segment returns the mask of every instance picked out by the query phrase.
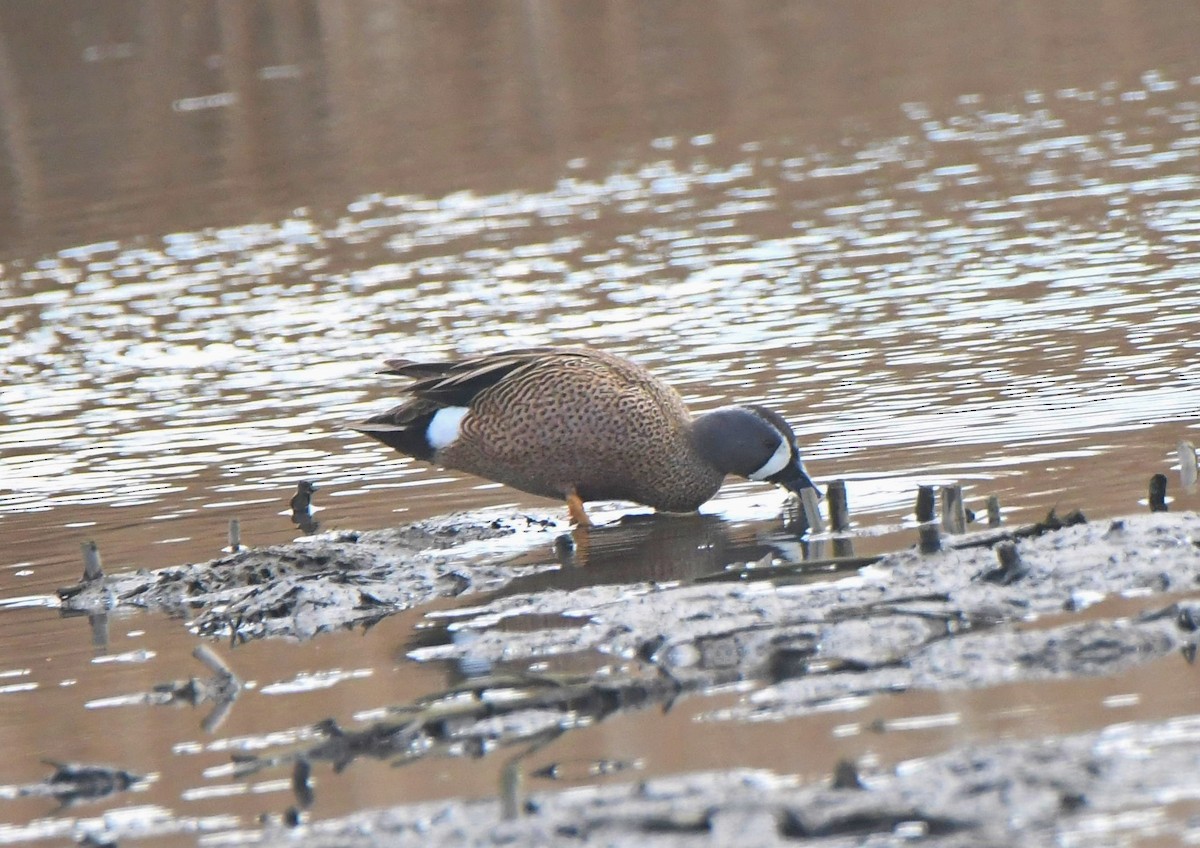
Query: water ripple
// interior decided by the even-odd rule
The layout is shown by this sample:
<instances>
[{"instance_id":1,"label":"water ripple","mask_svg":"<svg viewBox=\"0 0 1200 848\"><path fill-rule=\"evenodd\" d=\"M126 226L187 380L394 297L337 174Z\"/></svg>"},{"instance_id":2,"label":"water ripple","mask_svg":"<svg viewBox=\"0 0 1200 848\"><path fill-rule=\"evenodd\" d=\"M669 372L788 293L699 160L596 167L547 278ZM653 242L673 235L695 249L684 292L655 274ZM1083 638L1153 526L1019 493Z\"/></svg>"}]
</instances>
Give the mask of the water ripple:
<instances>
[{"instance_id":1,"label":"water ripple","mask_svg":"<svg viewBox=\"0 0 1200 848\"><path fill-rule=\"evenodd\" d=\"M0 510L21 511L75 503L143 503L165 498L212 467L255 485L278 485L301 476L365 480L366 490L419 471L337 428L379 407L388 385L371 373L381 355L435 356L530 344L582 342L636 355L705 407L736 398L765 398L794 420L813 457L831 461L868 453L881 477L909 464L888 449L973 445L959 471L1013 469L1057 454L1027 447L1062 442L1061 459L1112 450L1110 434L1198 418L1195 316L1200 313L1197 107L1159 75L1138 98L1074 91L1028 94L1029 111L976 107L953 115L911 103L912 134L866 142L858 149L801 151L753 145L739 161L723 161L707 145L655 147L652 160L591 179L571 175L541 192L362 197L331 222L299 212L280 222L167 234L157 242L85 244L4 272L0 364L14 378L2 389ZM1072 107L1099 97L1108 120L1090 127Z\"/></svg>"}]
</instances>

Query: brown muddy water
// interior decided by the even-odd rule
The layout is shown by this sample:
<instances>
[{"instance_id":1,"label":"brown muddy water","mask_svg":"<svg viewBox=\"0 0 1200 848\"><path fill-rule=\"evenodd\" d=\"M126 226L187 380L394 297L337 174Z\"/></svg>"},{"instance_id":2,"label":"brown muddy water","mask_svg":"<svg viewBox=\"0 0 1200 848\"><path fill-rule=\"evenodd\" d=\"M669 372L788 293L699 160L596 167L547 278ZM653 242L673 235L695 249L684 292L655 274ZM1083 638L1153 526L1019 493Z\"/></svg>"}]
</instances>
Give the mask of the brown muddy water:
<instances>
[{"instance_id":1,"label":"brown muddy water","mask_svg":"<svg viewBox=\"0 0 1200 848\"><path fill-rule=\"evenodd\" d=\"M918 484L962 482L970 506L998 494L1008 523L1035 520L1057 505L1099 518L1143 509L1149 475L1173 472L1176 442L1200 440L1200 15L1193 2L1017 3L964 2L495 4L128 3L1 5L0 10L0 741L0 842L63 840L95 820L235 832L294 803L287 773L231 778L229 754L298 740L321 718L345 723L451 684L461 668L407 659L428 625L424 608L389 617L370 630L217 648L250 686L214 732L203 730L204 711L126 703L157 684L201 673L187 622L133 613L98 621L60 615L53 590L78 578L82 541L97 541L109 572L202 561L219 555L234 517L251 546L295 538L286 507L298 479L317 480L320 527L368 529L484 506L550 511L560 506L400 458L342 426L389 404L391 387L373 371L382 356L438 357L529 345L586 344L629 355L674 383L696 409L752 399L770 404L792 421L816 478L847 480L860 553L911 545L910 510ZM531 761L581 763L574 780L603 780L588 763L622 763L617 779L733 765L824 775L843 756L891 763L968 739L1067 731L1192 712L1199 684L1173 678L1162 661L1118 679L1016 686L962 695L907 694L864 709L766 725L714 720L741 690L620 716L562 738ZM783 529L781 494L739 482L652 546L598 544L583 572L558 572L566 584L683 578L801 543ZM400 770L374 762L318 772L314 818L406 800L495 795L503 762L442 758ZM11 797L49 774L45 760L111 764L153 778L134 793L61 809L44 797ZM870 737L846 728L907 719L912 732ZM1176 508L1200 508L1196 497L1172 491ZM603 657L556 658L592 670Z\"/></svg>"}]
</instances>

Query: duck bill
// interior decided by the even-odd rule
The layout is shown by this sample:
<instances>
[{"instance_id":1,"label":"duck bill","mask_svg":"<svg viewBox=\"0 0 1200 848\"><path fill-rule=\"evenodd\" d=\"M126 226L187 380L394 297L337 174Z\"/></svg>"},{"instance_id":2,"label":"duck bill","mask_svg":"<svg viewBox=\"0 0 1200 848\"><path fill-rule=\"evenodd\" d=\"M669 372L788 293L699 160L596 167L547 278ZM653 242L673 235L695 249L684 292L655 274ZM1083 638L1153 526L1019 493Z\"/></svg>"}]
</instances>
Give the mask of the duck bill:
<instances>
[{"instance_id":1,"label":"duck bill","mask_svg":"<svg viewBox=\"0 0 1200 848\"><path fill-rule=\"evenodd\" d=\"M821 497L821 492L808 475L801 461L797 459L769 481L793 493L798 495L805 489L812 489L817 491L817 497Z\"/></svg>"}]
</instances>

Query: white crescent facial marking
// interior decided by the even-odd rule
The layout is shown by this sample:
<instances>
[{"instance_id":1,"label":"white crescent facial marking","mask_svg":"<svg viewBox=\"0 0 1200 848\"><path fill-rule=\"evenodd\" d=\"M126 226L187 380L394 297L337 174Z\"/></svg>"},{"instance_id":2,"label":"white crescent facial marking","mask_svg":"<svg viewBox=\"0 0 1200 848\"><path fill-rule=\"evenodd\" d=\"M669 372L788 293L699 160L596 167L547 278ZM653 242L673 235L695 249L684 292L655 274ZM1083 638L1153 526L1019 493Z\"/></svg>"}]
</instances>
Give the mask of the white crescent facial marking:
<instances>
[{"instance_id":1,"label":"white crescent facial marking","mask_svg":"<svg viewBox=\"0 0 1200 848\"><path fill-rule=\"evenodd\" d=\"M781 438L779 446L773 454L762 467L749 475L748 479L756 481L762 481L776 474L785 468L792 459L792 450L789 441Z\"/></svg>"},{"instance_id":2,"label":"white crescent facial marking","mask_svg":"<svg viewBox=\"0 0 1200 848\"><path fill-rule=\"evenodd\" d=\"M426 430L426 439L428 443L435 451L443 449L453 443L461 433L461 422L469 411L467 407L450 406L440 409L435 413Z\"/></svg>"}]
</instances>

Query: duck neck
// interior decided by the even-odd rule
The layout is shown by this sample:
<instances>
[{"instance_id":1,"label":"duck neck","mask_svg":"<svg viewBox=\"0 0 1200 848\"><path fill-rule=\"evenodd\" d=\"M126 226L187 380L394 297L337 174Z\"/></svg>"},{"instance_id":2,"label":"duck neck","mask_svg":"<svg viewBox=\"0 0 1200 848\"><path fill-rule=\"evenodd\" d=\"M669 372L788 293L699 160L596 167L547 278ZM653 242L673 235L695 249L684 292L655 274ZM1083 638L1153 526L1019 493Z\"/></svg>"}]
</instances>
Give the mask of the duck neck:
<instances>
[{"instance_id":1,"label":"duck neck","mask_svg":"<svg viewBox=\"0 0 1200 848\"><path fill-rule=\"evenodd\" d=\"M728 449L729 429L727 419L728 411L732 407L724 407L697 416L692 420L689 435L692 447L699 459L705 464L714 469L723 476L733 472L728 462Z\"/></svg>"}]
</instances>

